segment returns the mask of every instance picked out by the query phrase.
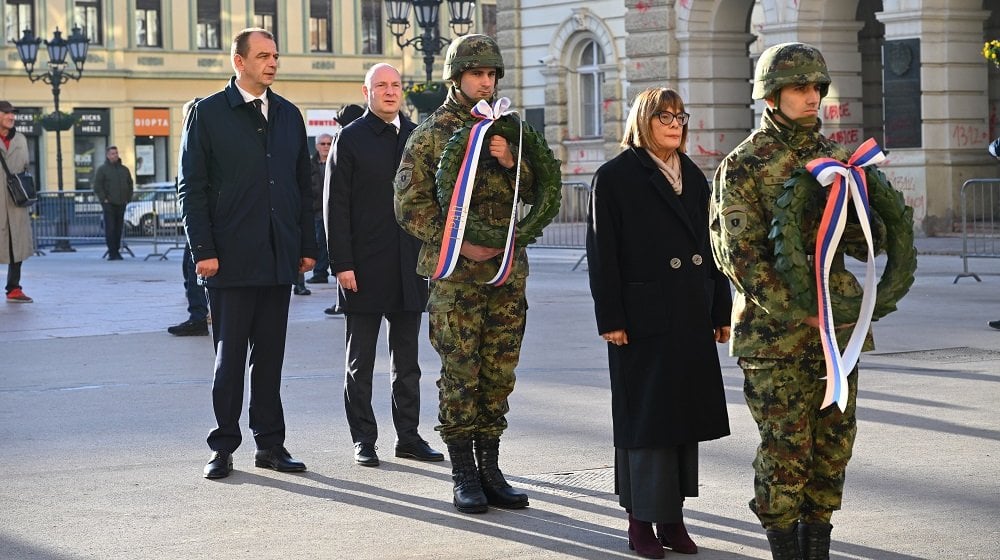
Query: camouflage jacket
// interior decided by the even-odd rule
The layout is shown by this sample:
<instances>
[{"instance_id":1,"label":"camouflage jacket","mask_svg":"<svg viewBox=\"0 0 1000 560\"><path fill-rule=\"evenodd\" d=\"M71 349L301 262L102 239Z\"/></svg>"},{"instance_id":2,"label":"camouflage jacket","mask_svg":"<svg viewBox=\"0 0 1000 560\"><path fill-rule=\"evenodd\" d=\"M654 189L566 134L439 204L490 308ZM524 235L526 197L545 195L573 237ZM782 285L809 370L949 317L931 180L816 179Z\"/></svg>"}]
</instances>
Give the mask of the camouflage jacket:
<instances>
[{"instance_id":1,"label":"camouflage jacket","mask_svg":"<svg viewBox=\"0 0 1000 560\"><path fill-rule=\"evenodd\" d=\"M774 242L768 238L776 205L784 183L795 169L802 168L815 157L827 157L846 162L850 154L846 148L823 136L818 130L798 127L794 130L777 123L768 110L763 116L759 127L725 158L715 174L709 220L713 251L718 267L730 278L737 292L733 307L731 354L738 357L824 359L818 329L802 324L802 320L817 311L809 313L795 305L791 292L775 268ZM862 289L855 277L844 268L843 253L866 259L866 247L860 226L848 223L830 275L831 291L851 296L859 295ZM802 225L805 236L807 253L811 253L818 223ZM872 232L877 250L886 236L884 226L876 217ZM850 333L850 329L837 331L842 349ZM874 349L869 331L864 350Z\"/></svg>"},{"instance_id":2,"label":"camouflage jacket","mask_svg":"<svg viewBox=\"0 0 1000 560\"><path fill-rule=\"evenodd\" d=\"M435 179L441 155L452 136L463 127L471 126L477 119L470 113L472 106L453 86L444 104L418 126L408 139L394 183L394 205L396 218L403 229L423 242L417 263L417 273L429 277L436 269L444 231L445 214L439 201ZM494 158L489 156L484 145L484 154L480 162L471 201L471 212L488 224L506 228L510 217L515 177L513 171L503 168ZM461 257L454 271L447 279L452 281L476 283L489 281L498 272L501 256L482 262L477 262ZM533 177L526 159L521 162L519 193L522 201L529 204L534 198ZM525 278L528 274L528 264L525 249L517 249L511 278ZM516 162L518 146L510 145Z\"/></svg>"}]
</instances>

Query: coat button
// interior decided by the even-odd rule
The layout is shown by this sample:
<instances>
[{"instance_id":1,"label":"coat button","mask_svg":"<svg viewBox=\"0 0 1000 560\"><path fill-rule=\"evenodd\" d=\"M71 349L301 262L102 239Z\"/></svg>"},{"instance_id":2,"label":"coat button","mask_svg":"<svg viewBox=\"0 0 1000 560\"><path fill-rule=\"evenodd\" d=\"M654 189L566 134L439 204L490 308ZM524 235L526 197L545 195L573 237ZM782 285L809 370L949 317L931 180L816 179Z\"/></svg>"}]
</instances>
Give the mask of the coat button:
<instances>
[{"instance_id":1,"label":"coat button","mask_svg":"<svg viewBox=\"0 0 1000 560\"><path fill-rule=\"evenodd\" d=\"M680 268L682 263L680 259L675 257L670 260L670 264L671 268L675 269L679 269Z\"/></svg>"},{"instance_id":2,"label":"coat button","mask_svg":"<svg viewBox=\"0 0 1000 560\"><path fill-rule=\"evenodd\" d=\"M692 258L692 261L694 265L699 266L703 263L703 259L701 255L699 254L694 254Z\"/></svg>"}]
</instances>

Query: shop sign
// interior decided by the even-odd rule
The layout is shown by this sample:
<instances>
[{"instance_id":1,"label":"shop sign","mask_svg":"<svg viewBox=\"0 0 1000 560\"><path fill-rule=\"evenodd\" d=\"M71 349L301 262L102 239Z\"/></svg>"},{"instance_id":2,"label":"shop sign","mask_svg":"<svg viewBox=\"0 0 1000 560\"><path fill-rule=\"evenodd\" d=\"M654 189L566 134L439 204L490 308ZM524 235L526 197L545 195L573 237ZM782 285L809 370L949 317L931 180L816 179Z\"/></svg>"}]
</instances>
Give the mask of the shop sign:
<instances>
[{"instance_id":1,"label":"shop sign","mask_svg":"<svg viewBox=\"0 0 1000 560\"><path fill-rule=\"evenodd\" d=\"M170 113L169 109L139 108L134 108L134 136L170 136Z\"/></svg>"},{"instance_id":2,"label":"shop sign","mask_svg":"<svg viewBox=\"0 0 1000 560\"><path fill-rule=\"evenodd\" d=\"M43 131L38 119L42 112L41 108L29 107L18 107L15 117L15 129L19 132L27 136L37 136L41 135Z\"/></svg>"},{"instance_id":3,"label":"shop sign","mask_svg":"<svg viewBox=\"0 0 1000 560\"><path fill-rule=\"evenodd\" d=\"M82 136L108 136L110 132L109 121L110 123L110 111L107 109L74 109L73 114L76 121L74 128L75 135Z\"/></svg>"},{"instance_id":4,"label":"shop sign","mask_svg":"<svg viewBox=\"0 0 1000 560\"><path fill-rule=\"evenodd\" d=\"M334 134L341 128L337 120L337 110L311 109L306 111L306 122L307 136L312 138L322 134Z\"/></svg>"}]
</instances>

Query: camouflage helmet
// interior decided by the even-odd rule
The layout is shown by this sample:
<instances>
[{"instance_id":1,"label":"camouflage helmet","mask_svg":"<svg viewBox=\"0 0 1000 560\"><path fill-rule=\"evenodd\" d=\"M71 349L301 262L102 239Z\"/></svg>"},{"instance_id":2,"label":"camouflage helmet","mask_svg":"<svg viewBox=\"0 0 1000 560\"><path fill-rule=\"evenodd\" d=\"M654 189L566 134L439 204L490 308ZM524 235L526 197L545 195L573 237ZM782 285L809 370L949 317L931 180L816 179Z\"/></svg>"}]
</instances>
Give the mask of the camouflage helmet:
<instances>
[{"instance_id":1,"label":"camouflage helmet","mask_svg":"<svg viewBox=\"0 0 1000 560\"><path fill-rule=\"evenodd\" d=\"M492 37L480 34L471 34L459 37L450 43L445 57L443 69L443 79L448 80L453 80L463 72L471 68L484 67L491 67L496 69L496 79L501 79L504 75L504 64L499 47Z\"/></svg>"},{"instance_id":2,"label":"camouflage helmet","mask_svg":"<svg viewBox=\"0 0 1000 560\"><path fill-rule=\"evenodd\" d=\"M825 60L817 47L804 43L792 42L775 45L765 50L758 59L755 70L752 98L757 99L769 98L784 86L791 85L819 84L821 96L826 97L831 81Z\"/></svg>"}]
</instances>

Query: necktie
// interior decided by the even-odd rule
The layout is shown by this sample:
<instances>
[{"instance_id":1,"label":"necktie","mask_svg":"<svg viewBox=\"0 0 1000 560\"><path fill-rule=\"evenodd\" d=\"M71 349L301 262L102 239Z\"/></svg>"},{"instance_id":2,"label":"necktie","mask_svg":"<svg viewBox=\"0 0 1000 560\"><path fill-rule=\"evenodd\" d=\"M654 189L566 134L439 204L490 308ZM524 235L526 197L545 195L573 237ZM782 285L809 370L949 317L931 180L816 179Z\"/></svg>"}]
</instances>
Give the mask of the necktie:
<instances>
[{"instance_id":1,"label":"necktie","mask_svg":"<svg viewBox=\"0 0 1000 560\"><path fill-rule=\"evenodd\" d=\"M267 120L262 111L263 103L261 99L255 99L250 102L252 109L254 113L262 127L262 129L266 129L267 125Z\"/></svg>"},{"instance_id":2,"label":"necktie","mask_svg":"<svg viewBox=\"0 0 1000 560\"><path fill-rule=\"evenodd\" d=\"M398 134L398 130L395 125L394 123L387 123L386 130L390 132L393 136L397 136Z\"/></svg>"}]
</instances>

